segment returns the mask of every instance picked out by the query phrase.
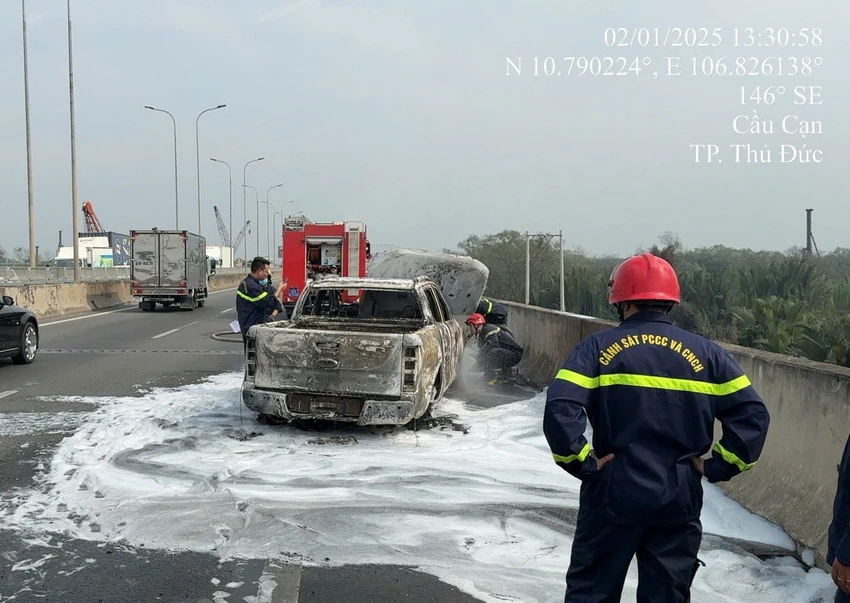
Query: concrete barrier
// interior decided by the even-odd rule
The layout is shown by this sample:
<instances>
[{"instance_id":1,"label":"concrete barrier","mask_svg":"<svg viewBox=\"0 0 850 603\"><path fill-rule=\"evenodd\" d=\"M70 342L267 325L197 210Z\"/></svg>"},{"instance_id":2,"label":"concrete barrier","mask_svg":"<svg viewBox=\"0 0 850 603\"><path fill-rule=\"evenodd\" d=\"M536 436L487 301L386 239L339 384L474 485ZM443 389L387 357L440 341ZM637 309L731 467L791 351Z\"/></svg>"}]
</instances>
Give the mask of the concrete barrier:
<instances>
[{"instance_id":1,"label":"concrete barrier","mask_svg":"<svg viewBox=\"0 0 850 603\"><path fill-rule=\"evenodd\" d=\"M54 318L133 304L129 280L115 281L72 283L38 284L30 284L8 287L0 287L0 295L8 295L14 298L17 304L29 308L41 319ZM210 292L236 287L245 275L241 274L215 274L210 279Z\"/></svg>"},{"instance_id":2,"label":"concrete barrier","mask_svg":"<svg viewBox=\"0 0 850 603\"><path fill-rule=\"evenodd\" d=\"M229 288L235 288L248 273L246 269L246 272L234 274L216 274L210 277L210 291L216 291Z\"/></svg>"},{"instance_id":3,"label":"concrete barrier","mask_svg":"<svg viewBox=\"0 0 850 603\"><path fill-rule=\"evenodd\" d=\"M11 287L0 287L0 294L12 296L17 304L31 309L40 319L57 317L119 306L132 302L129 283L120 281L105 281L103 282L55 284L33 284Z\"/></svg>"},{"instance_id":4,"label":"concrete barrier","mask_svg":"<svg viewBox=\"0 0 850 603\"><path fill-rule=\"evenodd\" d=\"M850 429L850 369L722 343L740 364L765 402L771 416L771 425L762 457L753 469L720 486L725 493L751 511L779 525L800 545L816 549L816 563L826 570L827 531L832 515L832 505L837 485L837 470ZM519 367L523 375L543 387L548 386L575 344L590 333L613 326L617 323L502 301L509 309L508 325L526 351ZM717 438L721 437L719 423L715 432Z\"/></svg>"}]
</instances>

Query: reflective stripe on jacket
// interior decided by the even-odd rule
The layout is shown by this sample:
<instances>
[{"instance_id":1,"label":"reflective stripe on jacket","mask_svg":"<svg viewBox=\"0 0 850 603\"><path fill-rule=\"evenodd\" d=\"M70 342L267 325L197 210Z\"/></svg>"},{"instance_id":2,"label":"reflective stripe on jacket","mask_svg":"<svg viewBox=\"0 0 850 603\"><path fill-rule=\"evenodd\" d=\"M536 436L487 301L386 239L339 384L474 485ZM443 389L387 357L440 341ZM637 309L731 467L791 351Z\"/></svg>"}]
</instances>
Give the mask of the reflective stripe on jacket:
<instances>
[{"instance_id":1,"label":"reflective stripe on jacket","mask_svg":"<svg viewBox=\"0 0 850 603\"><path fill-rule=\"evenodd\" d=\"M264 286L251 274L241 281L237 289L236 309L241 332L245 334L252 325L264 323L273 310L283 311L282 305L278 299L274 297L274 292L269 285Z\"/></svg>"},{"instance_id":2,"label":"reflective stripe on jacket","mask_svg":"<svg viewBox=\"0 0 850 603\"><path fill-rule=\"evenodd\" d=\"M613 521L639 525L656 525L687 522L699 517L702 506L701 477L690 459L712 451L715 418L720 421L724 432L703 467L709 482L725 481L753 466L762 452L769 423L768 411L743 371L726 350L709 340L674 326L664 313L641 312L622 322L619 326L590 335L575 346L549 388L544 415L544 433L557 464L582 481L582 497ZM590 456L591 448L598 459L612 452L616 457L597 472L596 460ZM592 444L584 437L588 418L593 429Z\"/></svg>"},{"instance_id":3,"label":"reflective stripe on jacket","mask_svg":"<svg viewBox=\"0 0 850 603\"><path fill-rule=\"evenodd\" d=\"M488 323L502 325L506 322L508 312L506 306L499 303L495 303L491 300L487 298L481 298L475 312L483 315Z\"/></svg>"}]
</instances>

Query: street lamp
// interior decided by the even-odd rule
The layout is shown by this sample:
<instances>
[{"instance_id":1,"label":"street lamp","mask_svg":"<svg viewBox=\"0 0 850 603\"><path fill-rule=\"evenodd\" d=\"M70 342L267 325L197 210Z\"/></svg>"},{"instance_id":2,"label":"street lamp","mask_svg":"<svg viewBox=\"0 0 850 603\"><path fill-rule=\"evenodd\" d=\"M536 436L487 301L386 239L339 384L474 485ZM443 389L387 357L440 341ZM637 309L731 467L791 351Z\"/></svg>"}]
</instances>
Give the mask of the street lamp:
<instances>
[{"instance_id":1,"label":"street lamp","mask_svg":"<svg viewBox=\"0 0 850 603\"><path fill-rule=\"evenodd\" d=\"M271 254L270 239L269 200L269 193L272 189L283 186L283 184L278 184L271 187L267 190L265 203L267 207L267 253L270 257Z\"/></svg>"},{"instance_id":2,"label":"street lamp","mask_svg":"<svg viewBox=\"0 0 850 603\"><path fill-rule=\"evenodd\" d=\"M22 19L23 53L25 111L26 148L27 160L28 209L29 233L29 247L30 267L34 268L36 265L37 254L35 244L35 226L32 161L31 138L29 93L28 66L27 35L26 8L24 0L22 0Z\"/></svg>"},{"instance_id":3,"label":"street lamp","mask_svg":"<svg viewBox=\"0 0 850 603\"><path fill-rule=\"evenodd\" d=\"M257 210L257 220L255 229L257 234L257 249L256 254L257 258L260 254L259 249L259 199L258 192L256 188L250 185L243 184L243 194L245 188L249 188L255 191L255 198ZM247 240L246 242L246 253L247 251ZM247 255L246 257L246 263L247 261Z\"/></svg>"},{"instance_id":4,"label":"street lamp","mask_svg":"<svg viewBox=\"0 0 850 603\"><path fill-rule=\"evenodd\" d=\"M73 72L72 43L72 32L70 6L70 0L67 0L68 49L69 69L69 103L70 125L71 165L71 191L72 213L74 272L74 282L81 282L79 250L79 231L77 209L77 188L75 130L74 103Z\"/></svg>"},{"instance_id":5,"label":"street lamp","mask_svg":"<svg viewBox=\"0 0 850 603\"><path fill-rule=\"evenodd\" d=\"M176 121L173 115L168 111L150 106L146 106L143 108L168 114L172 119L174 131L173 138L174 136L174 175L175 197L175 229L179 229L179 214L178 191L178 174L177 151Z\"/></svg>"},{"instance_id":6,"label":"street lamp","mask_svg":"<svg viewBox=\"0 0 850 603\"><path fill-rule=\"evenodd\" d=\"M248 161L243 168L243 222L247 222L247 217L246 194L245 190L246 184L246 170L248 165L254 162L265 160L263 156L255 159ZM248 237L246 232L246 236L244 242L244 259L247 264L247 253Z\"/></svg>"},{"instance_id":7,"label":"street lamp","mask_svg":"<svg viewBox=\"0 0 850 603\"><path fill-rule=\"evenodd\" d=\"M229 241L225 242L231 247L231 254L236 253L233 249L234 235L232 221L232 173L231 166L227 162L214 158L210 158L211 161L221 163L227 166L229 171L229 236Z\"/></svg>"},{"instance_id":8,"label":"street lamp","mask_svg":"<svg viewBox=\"0 0 850 603\"><path fill-rule=\"evenodd\" d=\"M225 103L214 107L206 109L199 114L196 119L196 124L195 128L196 132L196 159L197 181L198 211L198 235L202 235L201 214L201 204L199 154L199 119L204 113L226 107Z\"/></svg>"}]
</instances>

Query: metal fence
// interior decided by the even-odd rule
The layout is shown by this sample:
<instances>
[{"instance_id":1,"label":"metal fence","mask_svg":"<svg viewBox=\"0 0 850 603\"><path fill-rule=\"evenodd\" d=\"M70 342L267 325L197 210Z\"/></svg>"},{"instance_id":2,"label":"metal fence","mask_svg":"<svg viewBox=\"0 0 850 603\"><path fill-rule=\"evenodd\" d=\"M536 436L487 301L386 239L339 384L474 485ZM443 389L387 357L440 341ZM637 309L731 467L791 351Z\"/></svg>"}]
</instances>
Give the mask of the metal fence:
<instances>
[{"instance_id":1,"label":"metal fence","mask_svg":"<svg viewBox=\"0 0 850 603\"><path fill-rule=\"evenodd\" d=\"M74 268L37 267L0 265L0 286L10 286L32 284L65 283L74 281ZM130 274L130 266L121 266L117 267L102 267L80 268L81 280L85 282L92 282L122 280L129 280ZM217 268L215 273L225 275L246 273L246 267L233 267L231 268Z\"/></svg>"}]
</instances>

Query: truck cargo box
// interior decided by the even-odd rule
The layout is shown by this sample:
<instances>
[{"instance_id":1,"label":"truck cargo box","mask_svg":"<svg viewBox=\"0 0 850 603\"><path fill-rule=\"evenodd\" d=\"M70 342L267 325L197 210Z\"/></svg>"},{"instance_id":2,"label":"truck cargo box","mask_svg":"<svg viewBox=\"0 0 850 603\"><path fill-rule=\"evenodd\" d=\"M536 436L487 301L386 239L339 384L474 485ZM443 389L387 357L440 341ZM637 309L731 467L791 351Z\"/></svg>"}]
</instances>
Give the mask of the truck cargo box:
<instances>
[{"instance_id":1,"label":"truck cargo box","mask_svg":"<svg viewBox=\"0 0 850 603\"><path fill-rule=\"evenodd\" d=\"M157 302L167 306L176 303L188 308L204 305L208 292L208 265L206 259L206 241L204 237L182 230L152 230L131 230L131 284L134 297L140 298L140 308L151 311Z\"/></svg>"}]
</instances>

